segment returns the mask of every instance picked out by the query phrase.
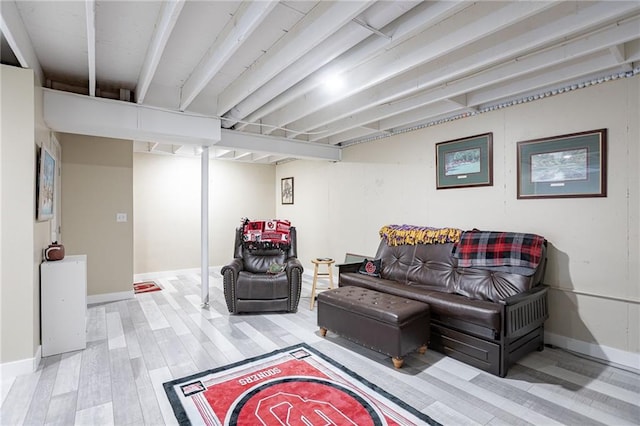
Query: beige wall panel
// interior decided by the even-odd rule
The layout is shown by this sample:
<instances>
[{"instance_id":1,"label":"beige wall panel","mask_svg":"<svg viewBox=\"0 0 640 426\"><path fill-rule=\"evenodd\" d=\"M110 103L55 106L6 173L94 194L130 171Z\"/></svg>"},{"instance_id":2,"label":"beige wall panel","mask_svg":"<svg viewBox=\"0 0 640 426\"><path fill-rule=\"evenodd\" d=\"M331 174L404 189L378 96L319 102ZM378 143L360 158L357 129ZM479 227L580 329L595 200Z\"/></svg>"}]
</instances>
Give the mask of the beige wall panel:
<instances>
[{"instance_id":1,"label":"beige wall panel","mask_svg":"<svg viewBox=\"0 0 640 426\"><path fill-rule=\"evenodd\" d=\"M346 251L373 255L379 242L378 231L382 225L395 223L540 233L550 241L549 260L545 283L568 290L550 292L551 318L546 327L561 335L637 353L640 331L637 320L639 281L638 221L639 201L638 149L639 86L640 76L624 78L532 102L349 147L343 150L343 161L336 163L297 161L277 166L276 187L283 177L293 176L295 180L295 205L289 206L276 205L278 217L287 217L298 224L301 236L301 253L305 267L310 268L310 257L326 256L342 259ZM608 196L604 198L552 199L517 200L517 142L590 130L608 128ZM480 134L493 131L494 165L494 186L436 190L435 143ZM567 324L563 319L572 297L578 299L571 291L593 294L597 297L581 296L578 308ZM597 295L621 299L614 302Z\"/></svg>"},{"instance_id":2,"label":"beige wall panel","mask_svg":"<svg viewBox=\"0 0 640 426\"><path fill-rule=\"evenodd\" d=\"M616 347L612 342L627 342L629 337L627 327L621 327L620 324L627 324L630 318L627 303L552 289L549 293L549 300L551 316L545 325L545 330L555 334L566 336L582 341L595 343L611 347ZM594 315L594 312L607 312L608 319L604 320L600 315ZM621 349L633 351L629 343L621 345Z\"/></svg>"},{"instance_id":3,"label":"beige wall panel","mask_svg":"<svg viewBox=\"0 0 640 426\"><path fill-rule=\"evenodd\" d=\"M135 235L135 274L200 267L201 228L200 213L201 209L200 192L201 185L200 170L200 158L156 155L134 153L134 202L136 217L134 229ZM209 166L209 237L210 265L222 265L231 260L235 227L239 226L242 217L259 218L269 218L275 215L274 197L274 185L275 167L268 165L256 165L217 160L211 160Z\"/></svg>"},{"instance_id":4,"label":"beige wall panel","mask_svg":"<svg viewBox=\"0 0 640 426\"><path fill-rule=\"evenodd\" d=\"M87 295L95 295L132 291L133 273L133 193L132 142L128 141L75 135L64 134L60 136L62 149L62 233L67 255L87 254ZM116 222L116 213L126 213L127 222Z\"/></svg>"},{"instance_id":5,"label":"beige wall panel","mask_svg":"<svg viewBox=\"0 0 640 426\"><path fill-rule=\"evenodd\" d=\"M629 330L628 335L629 341L628 345L629 351L636 353L640 353L640 304L628 304L627 308L629 313L627 324L629 324Z\"/></svg>"},{"instance_id":6,"label":"beige wall panel","mask_svg":"<svg viewBox=\"0 0 640 426\"><path fill-rule=\"evenodd\" d=\"M1 212L0 233L0 364L34 358L39 340L39 300L37 296L39 289L39 278L35 274L37 262L34 258L35 184L36 146L34 142L34 76L32 71L8 66L0 65L0 208Z\"/></svg>"},{"instance_id":7,"label":"beige wall panel","mask_svg":"<svg viewBox=\"0 0 640 426\"><path fill-rule=\"evenodd\" d=\"M57 218L55 215L52 219L40 222L36 221L34 227L33 258L33 273L36 283L34 287L33 297L34 303L33 320L36 330L34 337L34 348L40 344L40 302L39 269L40 265L44 258L43 251L52 241L52 231L55 227ZM34 95L35 141L37 150L42 146L46 147L56 160L56 164L57 172L54 181L60 179L59 168L60 170L60 157L57 149L51 143L49 130L44 122L43 113L43 94L41 88L36 87ZM59 190L59 186L56 182L56 190ZM34 192L34 204L36 203ZM54 212L57 210L54 205Z\"/></svg>"}]
</instances>

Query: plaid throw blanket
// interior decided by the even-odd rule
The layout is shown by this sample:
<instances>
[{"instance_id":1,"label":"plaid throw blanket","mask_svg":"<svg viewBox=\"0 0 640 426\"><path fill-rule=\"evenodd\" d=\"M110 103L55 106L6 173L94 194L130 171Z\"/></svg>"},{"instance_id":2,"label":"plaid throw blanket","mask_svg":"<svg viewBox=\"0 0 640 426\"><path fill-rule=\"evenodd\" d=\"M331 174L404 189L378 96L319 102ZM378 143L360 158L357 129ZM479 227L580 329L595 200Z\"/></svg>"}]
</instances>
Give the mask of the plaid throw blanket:
<instances>
[{"instance_id":1,"label":"plaid throw blanket","mask_svg":"<svg viewBox=\"0 0 640 426\"><path fill-rule=\"evenodd\" d=\"M453 252L454 257L458 259L458 265L462 267L517 267L530 269L532 273L540 262L542 257L542 250L545 239L539 235L520 233L479 231L475 230L463 232L458 244L454 245Z\"/></svg>"},{"instance_id":2,"label":"plaid throw blanket","mask_svg":"<svg viewBox=\"0 0 640 426\"><path fill-rule=\"evenodd\" d=\"M462 231L456 228L437 228L408 225L387 225L382 227L379 232L380 237L385 240L386 244L390 246L409 245L423 244L450 243L458 242Z\"/></svg>"},{"instance_id":3,"label":"plaid throw blanket","mask_svg":"<svg viewBox=\"0 0 640 426\"><path fill-rule=\"evenodd\" d=\"M267 249L278 248L286 251L290 246L290 222L287 220L280 220L276 219L256 221L251 221L248 219L243 219L243 244L245 248L254 249Z\"/></svg>"}]
</instances>

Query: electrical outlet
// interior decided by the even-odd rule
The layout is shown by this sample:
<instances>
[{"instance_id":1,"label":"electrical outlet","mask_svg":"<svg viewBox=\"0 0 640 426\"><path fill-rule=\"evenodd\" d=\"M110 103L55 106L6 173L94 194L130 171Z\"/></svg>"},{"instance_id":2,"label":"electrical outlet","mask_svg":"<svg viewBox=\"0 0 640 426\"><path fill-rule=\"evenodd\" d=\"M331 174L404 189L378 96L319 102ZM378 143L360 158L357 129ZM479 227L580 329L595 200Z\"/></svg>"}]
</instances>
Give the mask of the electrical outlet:
<instances>
[{"instance_id":1,"label":"electrical outlet","mask_svg":"<svg viewBox=\"0 0 640 426\"><path fill-rule=\"evenodd\" d=\"M117 213L116 216L116 222L127 222L127 214L125 213Z\"/></svg>"}]
</instances>

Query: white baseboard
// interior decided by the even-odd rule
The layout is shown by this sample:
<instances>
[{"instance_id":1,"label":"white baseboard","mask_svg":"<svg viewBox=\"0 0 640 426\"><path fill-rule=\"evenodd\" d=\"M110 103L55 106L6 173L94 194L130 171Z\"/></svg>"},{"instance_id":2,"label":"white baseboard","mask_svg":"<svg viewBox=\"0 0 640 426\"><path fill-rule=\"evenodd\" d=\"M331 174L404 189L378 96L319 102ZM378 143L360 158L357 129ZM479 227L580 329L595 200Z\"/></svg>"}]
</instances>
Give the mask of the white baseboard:
<instances>
[{"instance_id":1,"label":"white baseboard","mask_svg":"<svg viewBox=\"0 0 640 426\"><path fill-rule=\"evenodd\" d=\"M202 268L187 268L189 269L172 270L152 272L136 274L134 276L134 282L137 282L157 278L161 278L174 277L178 275L200 274ZM222 266L209 266L209 271L210 275L213 272L219 273Z\"/></svg>"},{"instance_id":2,"label":"white baseboard","mask_svg":"<svg viewBox=\"0 0 640 426\"><path fill-rule=\"evenodd\" d=\"M134 298L134 292L132 288L131 290L127 291L120 292L91 295L87 296L87 304L89 305L91 304L104 303L122 300Z\"/></svg>"},{"instance_id":3,"label":"white baseboard","mask_svg":"<svg viewBox=\"0 0 640 426\"><path fill-rule=\"evenodd\" d=\"M545 332L544 337L546 343L574 352L605 361L614 365L619 365L629 367L640 371L640 354L596 344L582 341L548 332Z\"/></svg>"},{"instance_id":4,"label":"white baseboard","mask_svg":"<svg viewBox=\"0 0 640 426\"><path fill-rule=\"evenodd\" d=\"M0 377L4 380L14 378L20 375L32 373L36 371L41 360L41 346L39 345L35 354L34 357L0 364Z\"/></svg>"}]
</instances>

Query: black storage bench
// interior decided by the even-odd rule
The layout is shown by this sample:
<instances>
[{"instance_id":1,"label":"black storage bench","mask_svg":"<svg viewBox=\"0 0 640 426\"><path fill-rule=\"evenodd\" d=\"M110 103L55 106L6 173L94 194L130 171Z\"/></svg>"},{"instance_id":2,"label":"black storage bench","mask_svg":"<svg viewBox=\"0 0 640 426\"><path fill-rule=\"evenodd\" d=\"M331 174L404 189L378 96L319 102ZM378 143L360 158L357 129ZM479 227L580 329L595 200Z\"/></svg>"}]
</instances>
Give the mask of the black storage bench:
<instances>
[{"instance_id":1,"label":"black storage bench","mask_svg":"<svg viewBox=\"0 0 640 426\"><path fill-rule=\"evenodd\" d=\"M416 349L423 354L426 350L430 335L430 313L428 304L414 300L358 287L344 287L322 292L318 296L318 323L322 337L329 330L366 347L391 356L395 367L401 369L404 355Z\"/></svg>"}]
</instances>

